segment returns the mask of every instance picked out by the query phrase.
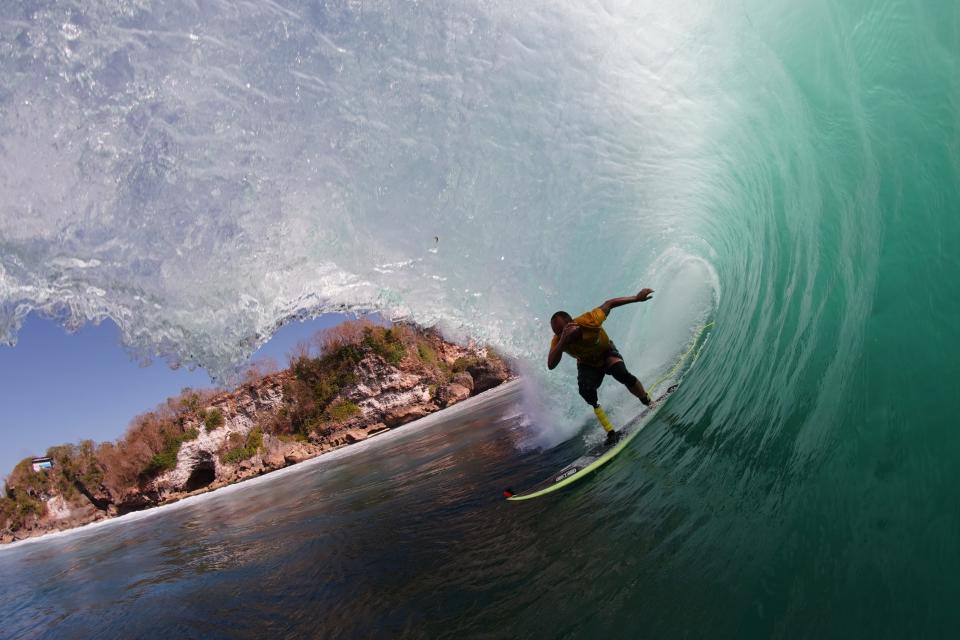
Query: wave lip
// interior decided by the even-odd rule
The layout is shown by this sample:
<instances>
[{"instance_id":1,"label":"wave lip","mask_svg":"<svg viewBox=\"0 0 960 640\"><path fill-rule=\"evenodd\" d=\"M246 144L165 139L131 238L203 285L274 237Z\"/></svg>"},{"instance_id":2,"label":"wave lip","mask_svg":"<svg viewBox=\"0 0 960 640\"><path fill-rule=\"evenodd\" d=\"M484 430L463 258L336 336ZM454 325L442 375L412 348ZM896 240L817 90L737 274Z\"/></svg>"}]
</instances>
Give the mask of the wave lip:
<instances>
[{"instance_id":1,"label":"wave lip","mask_svg":"<svg viewBox=\"0 0 960 640\"><path fill-rule=\"evenodd\" d=\"M710 57L688 46L690 34L710 20L701 10L640 6L613 13L594 7L507 7L470 3L378 9L292 3L203 11L185 5L176 10L93 2L82 13L56 7L0 18L7 54L0 58L0 182L11 195L0 212L0 339L11 345L26 314L35 310L73 327L110 318L120 327L124 342L146 356L159 354L174 364L201 365L224 377L284 322L331 311L382 311L493 342L518 357L533 357L545 337L542 315L553 306L590 304L598 282L612 295L636 288L639 275L669 241L694 242L699 196L693 187L713 163L701 152L714 126L697 94L709 88L698 68Z\"/></svg>"}]
</instances>

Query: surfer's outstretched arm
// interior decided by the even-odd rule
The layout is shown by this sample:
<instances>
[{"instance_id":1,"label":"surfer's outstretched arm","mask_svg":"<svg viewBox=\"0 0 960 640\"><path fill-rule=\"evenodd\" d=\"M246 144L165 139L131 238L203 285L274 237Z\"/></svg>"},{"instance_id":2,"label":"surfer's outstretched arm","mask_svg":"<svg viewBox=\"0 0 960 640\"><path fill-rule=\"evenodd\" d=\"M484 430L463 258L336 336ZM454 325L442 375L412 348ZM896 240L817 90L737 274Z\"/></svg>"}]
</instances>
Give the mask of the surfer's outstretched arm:
<instances>
[{"instance_id":1,"label":"surfer's outstretched arm","mask_svg":"<svg viewBox=\"0 0 960 640\"><path fill-rule=\"evenodd\" d=\"M649 300L652 296L654 290L649 288L643 288L637 295L615 298L605 301L600 307L606 315L609 315L610 311L614 308L628 304Z\"/></svg>"}]
</instances>

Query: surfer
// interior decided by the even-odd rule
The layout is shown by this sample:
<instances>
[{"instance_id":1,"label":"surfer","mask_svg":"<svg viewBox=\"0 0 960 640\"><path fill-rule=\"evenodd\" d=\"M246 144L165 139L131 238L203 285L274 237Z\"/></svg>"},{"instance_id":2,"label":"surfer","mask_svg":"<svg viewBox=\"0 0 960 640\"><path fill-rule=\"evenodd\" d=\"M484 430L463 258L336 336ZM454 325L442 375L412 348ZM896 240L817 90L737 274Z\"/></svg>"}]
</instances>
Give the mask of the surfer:
<instances>
[{"instance_id":1,"label":"surfer","mask_svg":"<svg viewBox=\"0 0 960 640\"><path fill-rule=\"evenodd\" d=\"M594 309L575 318L565 311L556 311L549 320L554 333L546 365L551 371L558 365L564 352L577 359L579 395L592 406L599 421L607 434L607 443L615 443L621 435L613 428L599 404L597 391L606 375L611 375L624 386L646 406L653 404L651 398L638 379L628 371L622 357L605 331L601 326L613 308L650 299L654 291L645 287L637 295L610 299Z\"/></svg>"}]
</instances>

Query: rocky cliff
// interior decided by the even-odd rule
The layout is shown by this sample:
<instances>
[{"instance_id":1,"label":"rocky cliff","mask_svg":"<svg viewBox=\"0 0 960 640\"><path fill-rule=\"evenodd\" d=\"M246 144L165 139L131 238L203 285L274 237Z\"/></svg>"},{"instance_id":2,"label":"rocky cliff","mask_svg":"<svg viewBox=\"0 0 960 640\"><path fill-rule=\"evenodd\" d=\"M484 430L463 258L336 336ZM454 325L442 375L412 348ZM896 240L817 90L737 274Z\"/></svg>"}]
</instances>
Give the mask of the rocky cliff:
<instances>
[{"instance_id":1,"label":"rocky cliff","mask_svg":"<svg viewBox=\"0 0 960 640\"><path fill-rule=\"evenodd\" d=\"M260 376L232 390L180 400L153 422L142 415L124 441L96 446L89 442L50 449L55 464L52 470L34 472L24 460L7 479L7 494L0 517L0 541L7 542L162 504L285 467L400 426L499 385L513 375L505 361L481 346L451 344L434 332L407 327L393 330L364 325L349 339L329 342L322 356L301 355L287 370ZM133 474L116 472L138 454L143 461ZM142 434L161 433L151 441Z\"/></svg>"}]
</instances>

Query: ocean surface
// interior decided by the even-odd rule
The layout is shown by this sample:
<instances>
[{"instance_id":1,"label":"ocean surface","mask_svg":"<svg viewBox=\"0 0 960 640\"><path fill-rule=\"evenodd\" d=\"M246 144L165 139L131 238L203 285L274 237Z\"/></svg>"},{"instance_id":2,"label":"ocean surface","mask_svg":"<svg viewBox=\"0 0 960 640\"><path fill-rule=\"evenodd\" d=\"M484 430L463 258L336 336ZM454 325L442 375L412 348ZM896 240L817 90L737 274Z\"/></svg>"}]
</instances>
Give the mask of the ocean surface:
<instances>
[{"instance_id":1,"label":"ocean surface","mask_svg":"<svg viewBox=\"0 0 960 640\"><path fill-rule=\"evenodd\" d=\"M543 506L519 509L502 498L502 488L531 476L545 476L584 450L577 439L547 454L518 455L514 445L523 432L520 385L513 382L425 420L294 467L179 503L0 549L0 612L4 638L240 638L497 637L538 636L542 616L582 590L568 572L602 580L607 554L572 553L558 529L597 539L618 530L590 512L626 487L590 484L563 513ZM573 633L596 626L601 603L591 616L570 607L563 623ZM641 447L621 457L626 468L643 461ZM653 489L648 478L627 489L631 493Z\"/></svg>"},{"instance_id":2,"label":"ocean surface","mask_svg":"<svg viewBox=\"0 0 960 640\"><path fill-rule=\"evenodd\" d=\"M70 328L111 317L135 353L206 367L223 381L284 322L333 311L375 311L490 342L515 359L526 375L516 399L493 402L366 450L147 517L0 552L0 612L6 633L24 637L154 636L485 637L893 638L953 636L960 623L960 429L960 3L937 0L594 2L127 1L0 2L0 339L11 344L28 312L47 314ZM709 340L679 390L628 451L592 481L548 500L514 506L498 499L502 484L537 480L598 435L575 391L572 363L546 373L547 318L558 307L576 313L644 286L657 289L653 301L615 311L606 326L633 371L647 382L663 374L702 324L714 321ZM634 401L609 382L600 397L619 424L638 413Z\"/></svg>"}]
</instances>

